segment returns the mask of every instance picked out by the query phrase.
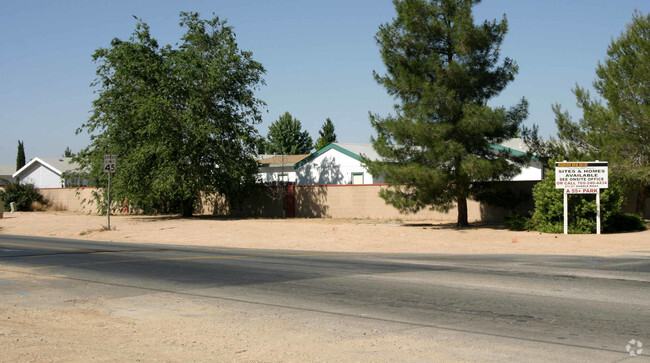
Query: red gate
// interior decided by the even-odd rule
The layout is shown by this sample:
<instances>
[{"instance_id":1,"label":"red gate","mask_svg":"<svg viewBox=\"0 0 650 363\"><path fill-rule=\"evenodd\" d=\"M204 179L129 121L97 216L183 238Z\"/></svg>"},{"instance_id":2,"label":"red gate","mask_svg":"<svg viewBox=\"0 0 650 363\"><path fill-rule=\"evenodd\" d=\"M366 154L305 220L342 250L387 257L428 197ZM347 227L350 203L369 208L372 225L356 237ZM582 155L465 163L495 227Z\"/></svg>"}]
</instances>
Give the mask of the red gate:
<instances>
[{"instance_id":1,"label":"red gate","mask_svg":"<svg viewBox=\"0 0 650 363\"><path fill-rule=\"evenodd\" d=\"M294 218L295 216L295 186L293 185L289 185L286 189L285 207L286 215L287 218Z\"/></svg>"}]
</instances>

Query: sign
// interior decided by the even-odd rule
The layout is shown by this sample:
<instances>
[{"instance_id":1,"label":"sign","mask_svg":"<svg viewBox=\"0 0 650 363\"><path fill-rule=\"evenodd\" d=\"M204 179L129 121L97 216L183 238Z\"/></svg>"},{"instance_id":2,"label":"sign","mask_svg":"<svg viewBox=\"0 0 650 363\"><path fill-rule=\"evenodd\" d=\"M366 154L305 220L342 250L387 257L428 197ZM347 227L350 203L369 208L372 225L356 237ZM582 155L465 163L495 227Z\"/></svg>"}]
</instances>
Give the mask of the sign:
<instances>
[{"instance_id":1,"label":"sign","mask_svg":"<svg viewBox=\"0 0 650 363\"><path fill-rule=\"evenodd\" d=\"M116 169L116 163L117 155L111 154L105 154L104 157L104 165L103 172L106 173L115 173Z\"/></svg>"},{"instance_id":2,"label":"sign","mask_svg":"<svg viewBox=\"0 0 650 363\"><path fill-rule=\"evenodd\" d=\"M565 188L565 193L568 194L598 194L599 192L599 188Z\"/></svg>"},{"instance_id":3,"label":"sign","mask_svg":"<svg viewBox=\"0 0 650 363\"><path fill-rule=\"evenodd\" d=\"M561 189L565 189L565 193L574 194L594 194L598 193L598 189L608 188L608 162L556 162L555 175L556 188Z\"/></svg>"},{"instance_id":4,"label":"sign","mask_svg":"<svg viewBox=\"0 0 650 363\"><path fill-rule=\"evenodd\" d=\"M110 191L111 173L115 173L116 169L116 165L117 155L113 154L104 154L104 165L103 172L108 174L107 198L107 228L109 231L111 230L110 221L111 201L110 196Z\"/></svg>"},{"instance_id":5,"label":"sign","mask_svg":"<svg viewBox=\"0 0 650 363\"><path fill-rule=\"evenodd\" d=\"M563 203L564 207L564 234L568 234L568 194L596 194L597 215L596 216L597 234L600 234L601 229L600 206L600 189L608 188L608 163L599 161L591 162L556 162L555 175L555 179L556 189L564 189Z\"/></svg>"}]
</instances>

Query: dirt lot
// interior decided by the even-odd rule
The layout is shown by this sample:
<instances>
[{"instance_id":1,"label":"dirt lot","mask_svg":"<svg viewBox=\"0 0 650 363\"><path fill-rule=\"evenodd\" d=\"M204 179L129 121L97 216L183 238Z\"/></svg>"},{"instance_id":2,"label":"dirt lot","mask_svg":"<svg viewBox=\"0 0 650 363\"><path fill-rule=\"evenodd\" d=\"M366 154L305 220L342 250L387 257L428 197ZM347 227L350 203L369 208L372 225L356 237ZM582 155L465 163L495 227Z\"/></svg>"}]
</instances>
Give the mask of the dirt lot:
<instances>
[{"instance_id":1,"label":"dirt lot","mask_svg":"<svg viewBox=\"0 0 650 363\"><path fill-rule=\"evenodd\" d=\"M361 361L466 361L468 345L461 333L447 332L443 334L432 329L384 329L361 319L337 318L226 301L210 304L165 293L110 299L89 287L75 295L49 287L48 282L53 278L0 264L0 361L210 361ZM418 223L410 225L383 221L321 219L277 220L223 220L203 218L185 219L165 217L118 216L111 219L114 230L105 231L106 218L68 213L39 212L35 213L6 213L0 224L0 233L112 241L121 241L231 247L325 251L472 254L550 254L604 256L650 256L650 231L615 235L551 235L532 232L514 232L491 226L477 226L460 230L453 228L453 223ZM524 346L496 347L479 339L471 342L469 349L481 353L479 360L506 360L520 353ZM38 297L18 290L18 286L40 288ZM562 361L562 354L544 359Z\"/></svg>"},{"instance_id":2,"label":"dirt lot","mask_svg":"<svg viewBox=\"0 0 650 363\"><path fill-rule=\"evenodd\" d=\"M650 255L650 231L610 235L561 235L508 231L499 226L475 226L464 229L456 229L453 222L407 222L342 219L269 219L229 220L204 218L182 219L174 217L111 216L111 231L106 231L107 217L60 212L19 212L4 214L5 218L0 221L0 233L11 234L109 241L143 242L182 245L192 245L270 249L353 252L477 254L543 254L609 256L634 255Z\"/></svg>"}]
</instances>

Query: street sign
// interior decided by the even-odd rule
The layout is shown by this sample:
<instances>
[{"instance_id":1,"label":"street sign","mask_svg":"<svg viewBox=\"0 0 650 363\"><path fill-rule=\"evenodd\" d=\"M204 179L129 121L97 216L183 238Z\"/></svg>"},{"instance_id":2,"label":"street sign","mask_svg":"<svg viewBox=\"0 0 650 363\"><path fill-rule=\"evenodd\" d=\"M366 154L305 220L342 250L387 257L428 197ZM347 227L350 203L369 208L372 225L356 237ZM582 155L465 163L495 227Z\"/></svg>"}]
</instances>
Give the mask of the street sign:
<instances>
[{"instance_id":1,"label":"street sign","mask_svg":"<svg viewBox=\"0 0 650 363\"><path fill-rule=\"evenodd\" d=\"M103 172L106 173L115 173L116 169L116 163L117 155L111 154L105 154L104 157L104 165Z\"/></svg>"},{"instance_id":2,"label":"street sign","mask_svg":"<svg viewBox=\"0 0 650 363\"><path fill-rule=\"evenodd\" d=\"M599 189L608 188L608 163L598 161L594 162L556 162L555 175L556 189L565 189L565 193L574 194L580 194L597 193Z\"/></svg>"},{"instance_id":3,"label":"street sign","mask_svg":"<svg viewBox=\"0 0 650 363\"><path fill-rule=\"evenodd\" d=\"M110 196L110 190L111 174L116 172L116 165L117 155L113 154L104 154L104 165L103 172L108 174L107 198L107 229L110 231L111 228L110 223L111 201Z\"/></svg>"}]
</instances>

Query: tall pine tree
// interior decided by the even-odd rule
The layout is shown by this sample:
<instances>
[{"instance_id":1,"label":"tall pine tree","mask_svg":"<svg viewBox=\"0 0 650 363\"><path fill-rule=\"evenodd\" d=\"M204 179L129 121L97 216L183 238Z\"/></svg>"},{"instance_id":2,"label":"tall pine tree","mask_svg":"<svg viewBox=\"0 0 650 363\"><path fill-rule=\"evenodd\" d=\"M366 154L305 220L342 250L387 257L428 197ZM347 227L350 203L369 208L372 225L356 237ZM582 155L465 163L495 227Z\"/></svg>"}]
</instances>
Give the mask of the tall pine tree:
<instances>
[{"instance_id":1,"label":"tall pine tree","mask_svg":"<svg viewBox=\"0 0 650 363\"><path fill-rule=\"evenodd\" d=\"M581 150L590 153L591 157L609 161L615 178L620 179L637 194L636 213L644 217L648 190L650 183L650 15L637 11L623 33L609 45L604 61L598 63L596 70L597 79L592 84L602 99L594 99L585 88L577 86L574 90L578 105L583 111L582 118L577 122L572 121L568 113L561 111L560 105L555 105L553 109L556 114L556 122L560 140Z\"/></svg>"},{"instance_id":2,"label":"tall pine tree","mask_svg":"<svg viewBox=\"0 0 650 363\"><path fill-rule=\"evenodd\" d=\"M457 226L468 226L467 198L471 196L474 182L504 180L516 175L523 160L514 160L508 152L496 150L490 146L516 136L520 125L527 115L527 103L524 99L517 105L508 110L486 106L488 100L497 95L513 80L518 68L513 60L506 58L500 61L499 49L508 28L506 18L474 24L471 8L480 1L474 0L394 0L397 18L380 27L376 37L387 73L383 75L375 73L375 78L398 102L395 106L396 114L383 117L372 113L370 120L378 135L372 138L373 148L384 158L379 161L364 160L372 175L383 175L391 185L379 195L402 212L417 212L425 207L448 212L455 204L458 209Z\"/></svg>"},{"instance_id":3,"label":"tall pine tree","mask_svg":"<svg viewBox=\"0 0 650 363\"><path fill-rule=\"evenodd\" d=\"M319 137L314 146L315 150L319 150L324 147L333 142L337 142L337 137L335 133L335 128L333 123L330 118L327 118L325 122L319 131Z\"/></svg>"},{"instance_id":4,"label":"tall pine tree","mask_svg":"<svg viewBox=\"0 0 650 363\"><path fill-rule=\"evenodd\" d=\"M16 166L16 171L22 168L22 167L26 165L26 160L24 146L24 142L19 140L18 143L17 151Z\"/></svg>"}]
</instances>

